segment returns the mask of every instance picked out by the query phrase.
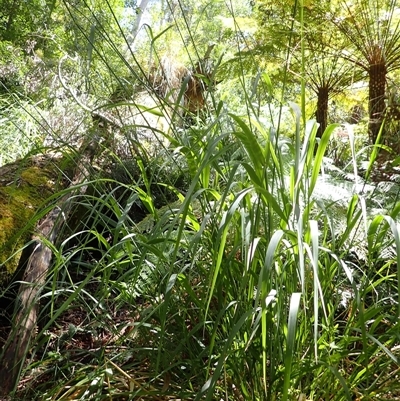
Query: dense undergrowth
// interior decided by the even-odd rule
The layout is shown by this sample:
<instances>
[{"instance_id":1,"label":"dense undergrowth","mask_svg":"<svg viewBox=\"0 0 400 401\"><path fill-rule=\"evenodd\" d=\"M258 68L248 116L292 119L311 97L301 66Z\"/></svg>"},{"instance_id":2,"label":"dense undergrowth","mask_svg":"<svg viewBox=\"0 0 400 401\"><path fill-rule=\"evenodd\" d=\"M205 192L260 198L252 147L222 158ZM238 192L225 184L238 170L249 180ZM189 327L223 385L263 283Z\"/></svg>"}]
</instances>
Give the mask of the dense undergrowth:
<instances>
[{"instance_id":1,"label":"dense undergrowth","mask_svg":"<svg viewBox=\"0 0 400 401\"><path fill-rule=\"evenodd\" d=\"M89 192L76 197L76 205L54 250L52 268L40 297L42 311L39 327L13 399L40 400L137 400L163 399L250 400L399 400L400 316L400 243L398 186L395 182L379 185L370 181L377 149L356 150L352 134L348 139L349 160L339 167L326 155L332 151L332 135L337 125L330 125L319 139L315 121L303 122L301 109L293 103L283 114L283 106L270 92L267 99L251 95L272 88L268 75L262 74L249 86L243 85L242 108L218 100L218 90L208 92L206 108L201 114L183 118L182 91L165 100L155 91L146 92L157 99L159 107L135 107L158 117L163 115L170 123L167 129L147 125L146 141L127 117L132 110L127 101L104 105L123 126L106 131L119 137L115 141L99 136L103 150L94 162ZM95 129L76 95L64 100L74 110L81 110L66 124L74 134L84 126L92 136ZM55 142L63 135L49 123L46 127ZM57 142L57 151L69 155L74 147ZM45 123L29 113L43 127ZM134 65L131 72L142 71ZM262 105L268 113L259 113Z\"/></svg>"},{"instance_id":2,"label":"dense undergrowth","mask_svg":"<svg viewBox=\"0 0 400 401\"><path fill-rule=\"evenodd\" d=\"M98 178L92 193L77 199L77 208L81 221L76 232L68 234L55 250L53 268L41 297L43 314L36 344L25 371L26 381L16 394L23 399L155 399L298 399L353 399L354 395L368 399L395 399L398 394L399 317L398 260L399 233L396 218L400 209L396 203L387 211L375 210L379 191L352 193L347 189L341 189L348 197L333 201L327 193L340 190L340 181L322 180L319 174L326 146L334 126L327 128L314 156L316 125L308 123L304 133L297 131L298 144L271 137L256 120L251 123L241 116L220 114L234 127L232 131L221 131L218 121L212 120L200 129L186 129L184 138L174 139L161 158L144 168L130 163L119 163L119 176L123 170L124 180Z\"/></svg>"}]
</instances>

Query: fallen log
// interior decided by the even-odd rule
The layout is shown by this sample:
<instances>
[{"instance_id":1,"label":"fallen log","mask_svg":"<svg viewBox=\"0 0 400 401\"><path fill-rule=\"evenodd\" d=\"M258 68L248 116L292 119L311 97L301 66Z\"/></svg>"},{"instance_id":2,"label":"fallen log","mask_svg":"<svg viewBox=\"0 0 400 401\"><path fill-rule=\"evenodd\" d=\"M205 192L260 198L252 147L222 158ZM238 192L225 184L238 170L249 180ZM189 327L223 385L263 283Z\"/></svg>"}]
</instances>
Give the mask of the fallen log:
<instances>
[{"instance_id":1,"label":"fallen log","mask_svg":"<svg viewBox=\"0 0 400 401\"><path fill-rule=\"evenodd\" d=\"M0 358L0 396L8 396L16 387L30 346L31 340L35 333L38 318L39 306L39 298L46 281L47 274L51 265L52 255L51 247L56 243L59 232L70 213L72 206L71 200L78 194L84 195L88 185L82 185L90 176L90 170L94 156L98 150L98 144L94 138L82 146L78 153L79 157L77 162L73 179L70 186L70 191L60 199L58 203L45 217L36 228L29 251L25 253L27 260L20 261L20 265L25 266L15 305L15 310L12 320L12 327Z\"/></svg>"},{"instance_id":2,"label":"fallen log","mask_svg":"<svg viewBox=\"0 0 400 401\"><path fill-rule=\"evenodd\" d=\"M1 361L0 374L2 378L0 385L0 395L7 395L14 389L21 371L24 360L27 353L31 338L35 330L38 315L39 295L45 283L46 275L51 262L52 254L51 250L46 244L46 242L53 243L57 235L60 224L59 218L62 213L60 207L55 207L46 217L37 229L37 233L33 250L29 258L17 298L17 309L10 334L9 339L4 348Z\"/></svg>"}]
</instances>

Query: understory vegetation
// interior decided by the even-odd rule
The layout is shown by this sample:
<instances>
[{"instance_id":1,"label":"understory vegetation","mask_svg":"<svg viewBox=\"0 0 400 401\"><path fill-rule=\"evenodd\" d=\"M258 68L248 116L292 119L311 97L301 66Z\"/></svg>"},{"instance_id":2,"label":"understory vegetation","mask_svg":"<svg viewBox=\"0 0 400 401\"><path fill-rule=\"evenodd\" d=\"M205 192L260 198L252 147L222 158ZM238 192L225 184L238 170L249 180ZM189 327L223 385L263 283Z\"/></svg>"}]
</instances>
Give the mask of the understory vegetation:
<instances>
[{"instance_id":1,"label":"understory vegetation","mask_svg":"<svg viewBox=\"0 0 400 401\"><path fill-rule=\"evenodd\" d=\"M148 17L135 1L130 15L128 2L109 1L66 1L46 2L47 12L33 21L46 17L46 31L33 35L36 45L26 48L27 15L21 11L13 32L3 33L0 54L8 54L10 67L0 64L0 164L40 157L58 173L57 193L43 198L42 206L19 234L25 237L68 193L73 201L55 241L40 239L52 250L52 263L36 301L40 306L37 328L26 353L18 381L9 398L13 400L316 400L400 400L400 192L397 154L398 140L395 99L379 116L379 130L370 118L379 106L368 101L368 56L357 73L346 64L366 55L360 50L348 50L349 27L337 18L327 35L337 45L342 31L347 32L337 49L321 54L310 44L319 32L310 5L260 4L178 1L151 5ZM320 88L326 84L336 102L328 114L318 109ZM286 19L279 30L271 20L275 14ZM82 171L78 183L70 172L79 167ZM398 32L398 9L393 5L394 25ZM386 82L396 82L395 60L392 75ZM14 280L2 294L21 283ZM5 344L8 326L0 330ZM80 158L89 148L90 158Z\"/></svg>"}]
</instances>

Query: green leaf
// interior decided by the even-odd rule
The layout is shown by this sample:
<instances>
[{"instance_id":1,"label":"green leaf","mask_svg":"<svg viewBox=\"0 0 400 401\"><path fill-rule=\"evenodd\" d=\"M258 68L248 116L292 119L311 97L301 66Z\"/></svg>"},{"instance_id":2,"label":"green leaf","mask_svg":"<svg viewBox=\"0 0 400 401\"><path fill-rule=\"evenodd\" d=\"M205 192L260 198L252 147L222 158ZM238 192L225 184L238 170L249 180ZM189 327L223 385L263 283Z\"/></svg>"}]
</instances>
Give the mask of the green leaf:
<instances>
[{"instance_id":1,"label":"green leaf","mask_svg":"<svg viewBox=\"0 0 400 401\"><path fill-rule=\"evenodd\" d=\"M261 194L264 199L265 204L269 204L272 208L285 223L287 223L288 219L288 218L285 213L285 209L281 207L281 205L277 202L276 197L265 189L261 187L257 186L256 188L257 192Z\"/></svg>"},{"instance_id":2,"label":"green leaf","mask_svg":"<svg viewBox=\"0 0 400 401\"><path fill-rule=\"evenodd\" d=\"M301 293L293 293L291 296L289 311L288 324L288 328L286 344L285 361L284 365L285 365L284 377L283 394L282 400L285 401L288 399L290 382L291 376L291 372L293 357L295 350L296 329L298 313L301 299Z\"/></svg>"},{"instance_id":3,"label":"green leaf","mask_svg":"<svg viewBox=\"0 0 400 401\"><path fill-rule=\"evenodd\" d=\"M253 185L257 186L262 187L262 182L256 172L250 164L246 163L242 163L243 166L246 170L249 176L251 181L252 181Z\"/></svg>"},{"instance_id":4,"label":"green leaf","mask_svg":"<svg viewBox=\"0 0 400 401\"><path fill-rule=\"evenodd\" d=\"M384 217L389 224L394 238L396 247L397 265L397 273L398 283L400 283L400 235L399 224L393 219L389 216L384 216ZM398 295L397 306L398 314L397 316L399 320L400 318L400 292L398 288Z\"/></svg>"},{"instance_id":5,"label":"green leaf","mask_svg":"<svg viewBox=\"0 0 400 401\"><path fill-rule=\"evenodd\" d=\"M218 238L220 238L218 251L217 258L214 268L212 280L210 287L207 304L205 312L205 316L207 316L209 308L211 302L221 265L222 260L225 250L225 246L229 230L230 224L229 226L230 221L235 213L239 207L241 201L247 194L253 190L253 188L246 188L239 193L227 212L224 215L221 221L219 229Z\"/></svg>"},{"instance_id":6,"label":"green leaf","mask_svg":"<svg viewBox=\"0 0 400 401\"><path fill-rule=\"evenodd\" d=\"M318 146L314 161L313 168L311 176L309 193L312 194L316 184L321 166L322 161L332 133L334 129L338 127L338 124L332 124L327 127L322 136Z\"/></svg>"},{"instance_id":7,"label":"green leaf","mask_svg":"<svg viewBox=\"0 0 400 401\"><path fill-rule=\"evenodd\" d=\"M234 339L243 325L249 318L252 314L252 311L249 311L244 314L241 317L235 324L229 332L229 335L226 341L223 349L217 363L215 370L207 381L203 386L201 390L197 396L196 396L195 400L201 400L205 392L206 394L206 401L215 400L215 387L217 383L220 378L225 362L228 357L231 346Z\"/></svg>"},{"instance_id":8,"label":"green leaf","mask_svg":"<svg viewBox=\"0 0 400 401\"><path fill-rule=\"evenodd\" d=\"M232 114L229 114L236 122L242 130L233 133L240 141L253 164L256 173L260 174L262 171L263 163L265 159L264 153L256 137L246 123L237 116Z\"/></svg>"}]
</instances>

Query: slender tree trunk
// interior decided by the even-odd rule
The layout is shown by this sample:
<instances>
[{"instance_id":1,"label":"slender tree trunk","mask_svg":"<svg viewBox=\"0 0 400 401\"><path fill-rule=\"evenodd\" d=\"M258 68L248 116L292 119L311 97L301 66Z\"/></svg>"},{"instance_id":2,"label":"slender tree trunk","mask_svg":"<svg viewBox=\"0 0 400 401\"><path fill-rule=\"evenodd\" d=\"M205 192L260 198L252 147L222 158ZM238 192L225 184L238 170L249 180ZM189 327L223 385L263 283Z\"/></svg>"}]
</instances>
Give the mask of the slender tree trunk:
<instances>
[{"instance_id":1,"label":"slender tree trunk","mask_svg":"<svg viewBox=\"0 0 400 401\"><path fill-rule=\"evenodd\" d=\"M142 0L136 10L136 18L133 24L132 31L132 35L134 38L136 37L139 30L142 17L147 6L150 0Z\"/></svg>"},{"instance_id":2,"label":"slender tree trunk","mask_svg":"<svg viewBox=\"0 0 400 401\"><path fill-rule=\"evenodd\" d=\"M328 87L324 86L319 88L317 94L317 108L315 116L316 120L319 124L319 127L317 133L317 137L321 138L323 133L327 127L328 121L328 109L329 91Z\"/></svg>"},{"instance_id":3,"label":"slender tree trunk","mask_svg":"<svg viewBox=\"0 0 400 401\"><path fill-rule=\"evenodd\" d=\"M386 77L387 69L381 48L377 45L375 45L368 71L369 77L369 139L371 144L374 144L378 136L384 116L385 106Z\"/></svg>"}]
</instances>

